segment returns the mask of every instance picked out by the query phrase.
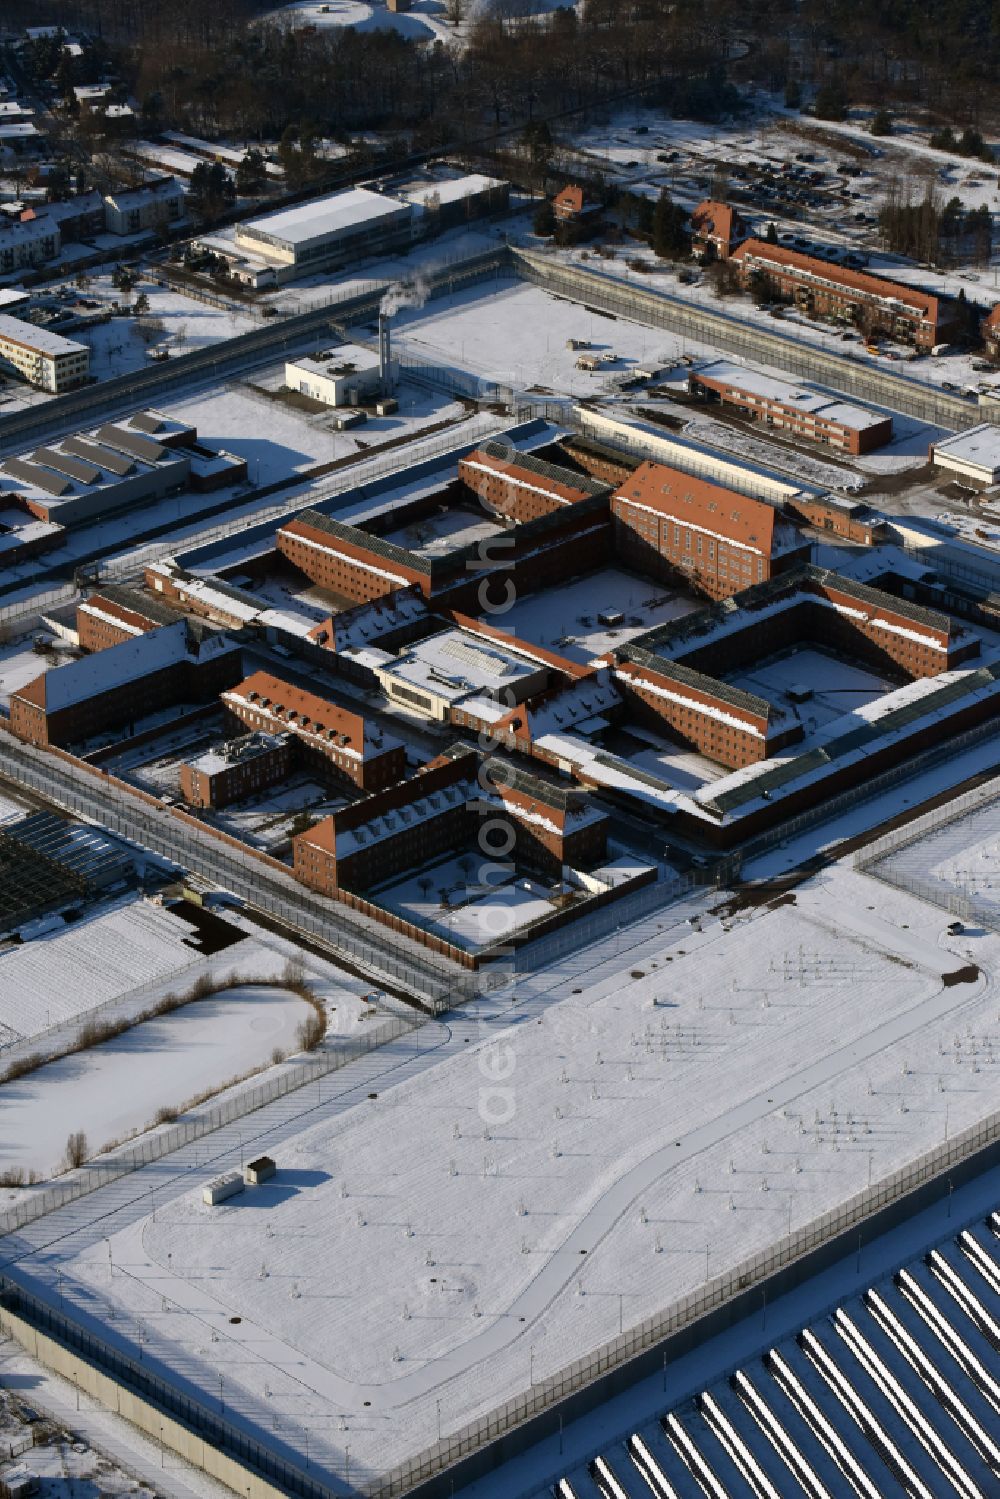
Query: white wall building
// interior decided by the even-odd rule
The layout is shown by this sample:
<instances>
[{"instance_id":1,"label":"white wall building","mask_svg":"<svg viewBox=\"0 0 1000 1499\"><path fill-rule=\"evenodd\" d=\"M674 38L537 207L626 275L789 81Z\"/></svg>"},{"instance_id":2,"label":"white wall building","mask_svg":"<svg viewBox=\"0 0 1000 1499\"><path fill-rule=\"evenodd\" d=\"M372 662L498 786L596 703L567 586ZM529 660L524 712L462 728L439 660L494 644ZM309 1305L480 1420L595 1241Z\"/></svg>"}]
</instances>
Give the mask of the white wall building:
<instances>
[{"instance_id":1,"label":"white wall building","mask_svg":"<svg viewBox=\"0 0 1000 1499\"><path fill-rule=\"evenodd\" d=\"M61 248L61 236L58 223L45 214L26 220L0 218L0 274L5 274L39 265L56 258Z\"/></svg>"},{"instance_id":2,"label":"white wall building","mask_svg":"<svg viewBox=\"0 0 1000 1499\"><path fill-rule=\"evenodd\" d=\"M285 385L290 389L331 406L339 407L364 404L378 398L383 389L378 352L353 344L344 344L327 353L299 359L285 364Z\"/></svg>"},{"instance_id":3,"label":"white wall building","mask_svg":"<svg viewBox=\"0 0 1000 1499\"><path fill-rule=\"evenodd\" d=\"M280 280L340 264L408 244L413 237L414 206L366 188L354 188L237 225L234 237L235 247L274 267Z\"/></svg>"},{"instance_id":4,"label":"white wall building","mask_svg":"<svg viewBox=\"0 0 1000 1499\"><path fill-rule=\"evenodd\" d=\"M0 361L14 367L32 386L54 393L65 391L83 383L88 378L90 350L88 346L65 338L49 330L38 328L10 315L0 315Z\"/></svg>"},{"instance_id":5,"label":"white wall building","mask_svg":"<svg viewBox=\"0 0 1000 1499\"><path fill-rule=\"evenodd\" d=\"M184 190L173 177L152 181L134 189L114 193L105 196L105 223L108 233L124 236L129 236L178 222L184 218Z\"/></svg>"},{"instance_id":6,"label":"white wall building","mask_svg":"<svg viewBox=\"0 0 1000 1499\"><path fill-rule=\"evenodd\" d=\"M961 431L931 446L930 457L935 467L954 473L958 478L978 487L986 487L1000 482L1000 426L988 423L983 423Z\"/></svg>"}]
</instances>

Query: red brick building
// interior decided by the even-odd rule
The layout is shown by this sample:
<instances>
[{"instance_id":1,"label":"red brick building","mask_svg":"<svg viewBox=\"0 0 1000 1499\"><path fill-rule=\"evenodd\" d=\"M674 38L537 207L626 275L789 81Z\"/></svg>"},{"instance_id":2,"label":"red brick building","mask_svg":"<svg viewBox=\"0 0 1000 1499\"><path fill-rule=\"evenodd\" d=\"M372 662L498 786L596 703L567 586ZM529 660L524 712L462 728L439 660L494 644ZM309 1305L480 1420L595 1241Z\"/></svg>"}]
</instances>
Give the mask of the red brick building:
<instances>
[{"instance_id":1,"label":"red brick building","mask_svg":"<svg viewBox=\"0 0 1000 1499\"><path fill-rule=\"evenodd\" d=\"M497 442L489 442L459 461L459 476L489 510L518 523L534 520L553 511L593 496L609 493L609 485L534 457L530 454L516 452Z\"/></svg>"},{"instance_id":2,"label":"red brick building","mask_svg":"<svg viewBox=\"0 0 1000 1499\"><path fill-rule=\"evenodd\" d=\"M585 188L578 184L568 184L555 194L552 200L553 211L557 221L576 224L597 218L602 211L602 204L587 198Z\"/></svg>"},{"instance_id":3,"label":"red brick building","mask_svg":"<svg viewBox=\"0 0 1000 1499\"><path fill-rule=\"evenodd\" d=\"M981 331L985 352L990 359L1000 363L1000 303L998 303L984 320L981 325Z\"/></svg>"},{"instance_id":4,"label":"red brick building","mask_svg":"<svg viewBox=\"0 0 1000 1499\"><path fill-rule=\"evenodd\" d=\"M294 737L299 753L313 769L344 778L364 790L376 791L401 779L406 772L405 746L382 731L380 726L328 700L263 671L257 671L222 695L223 706L247 728L273 735L287 733Z\"/></svg>"},{"instance_id":5,"label":"red brick building","mask_svg":"<svg viewBox=\"0 0 1000 1499\"><path fill-rule=\"evenodd\" d=\"M587 867L603 858L606 851L608 817L588 802L586 794L576 789L552 783L518 768L507 760L493 759L485 763L480 780L491 787L496 798L510 818L514 839L514 850L516 861L557 878L564 866Z\"/></svg>"},{"instance_id":6,"label":"red brick building","mask_svg":"<svg viewBox=\"0 0 1000 1499\"><path fill-rule=\"evenodd\" d=\"M111 647L46 672L10 695L11 732L25 741L44 746L73 744L115 728L133 726L146 715L184 704L207 702L238 680L241 674L241 653L238 644L222 635L202 636L189 629L187 621L181 621L142 633Z\"/></svg>"},{"instance_id":7,"label":"red brick building","mask_svg":"<svg viewBox=\"0 0 1000 1499\"><path fill-rule=\"evenodd\" d=\"M712 598L723 598L788 570L808 559L811 545L773 507L706 480L651 462L644 462L614 493L611 500L617 554L626 562L653 576L674 580L680 572L690 586Z\"/></svg>"},{"instance_id":8,"label":"red brick building","mask_svg":"<svg viewBox=\"0 0 1000 1499\"><path fill-rule=\"evenodd\" d=\"M207 751L191 762L182 765L180 772L180 787L183 798L189 805L199 808L221 808L261 791L285 779L292 766L292 745L289 735L273 736L261 733L251 733Z\"/></svg>"},{"instance_id":9,"label":"red brick building","mask_svg":"<svg viewBox=\"0 0 1000 1499\"><path fill-rule=\"evenodd\" d=\"M762 277L772 293L794 303L805 312L838 319L869 332L878 332L927 350L946 337L955 323L949 304L931 293L835 265L826 261L756 239L745 240L731 257L739 267L744 286L749 286L754 275Z\"/></svg>"},{"instance_id":10,"label":"red brick building","mask_svg":"<svg viewBox=\"0 0 1000 1499\"><path fill-rule=\"evenodd\" d=\"M311 888L328 894L340 887L361 891L438 855L465 846L469 841L469 802L477 790L479 759L474 749L451 757L440 757L408 781L402 781L342 809L293 838L293 864L296 877Z\"/></svg>"},{"instance_id":11,"label":"red brick building","mask_svg":"<svg viewBox=\"0 0 1000 1499\"><path fill-rule=\"evenodd\" d=\"M730 205L713 200L703 200L691 214L691 230L692 250L696 258L704 260L728 260L735 248L749 234L749 226L737 210Z\"/></svg>"},{"instance_id":12,"label":"red brick building","mask_svg":"<svg viewBox=\"0 0 1000 1499\"><path fill-rule=\"evenodd\" d=\"M377 537L337 522L319 512L309 511L281 526L277 533L277 549L310 580L342 599L354 602L367 602L416 583L429 596L431 572L429 562L422 567L415 566L404 549L384 543Z\"/></svg>"},{"instance_id":13,"label":"red brick building","mask_svg":"<svg viewBox=\"0 0 1000 1499\"><path fill-rule=\"evenodd\" d=\"M547 782L505 761L490 759L482 764L476 750L459 744L427 765L417 775L340 810L292 839L295 876L314 889L329 894L340 888L361 892L448 853L477 846L477 835L488 818L493 825L489 852L481 857L507 859L557 877L565 864L586 866L604 856L608 818L588 803L584 792Z\"/></svg>"},{"instance_id":14,"label":"red brick building","mask_svg":"<svg viewBox=\"0 0 1000 1499\"><path fill-rule=\"evenodd\" d=\"M726 361L718 361L691 372L688 383L690 392L735 408L748 418L758 421L775 431L854 455L870 452L892 440L893 426L891 416L753 371Z\"/></svg>"},{"instance_id":15,"label":"red brick building","mask_svg":"<svg viewBox=\"0 0 1000 1499\"><path fill-rule=\"evenodd\" d=\"M836 656L862 661L880 673L893 672L905 679L930 678L964 663L979 653L980 640L946 615L820 568L805 567L744 593L739 609L714 607L653 630L616 650L615 681L633 714L718 763L737 768L772 757L803 737L802 723L787 707L719 679L725 675L798 645L820 646Z\"/></svg>"},{"instance_id":16,"label":"red brick building","mask_svg":"<svg viewBox=\"0 0 1000 1499\"><path fill-rule=\"evenodd\" d=\"M180 615L160 601L138 589L109 583L77 605L76 620L79 643L82 648L91 652L103 650L146 632L177 621Z\"/></svg>"}]
</instances>

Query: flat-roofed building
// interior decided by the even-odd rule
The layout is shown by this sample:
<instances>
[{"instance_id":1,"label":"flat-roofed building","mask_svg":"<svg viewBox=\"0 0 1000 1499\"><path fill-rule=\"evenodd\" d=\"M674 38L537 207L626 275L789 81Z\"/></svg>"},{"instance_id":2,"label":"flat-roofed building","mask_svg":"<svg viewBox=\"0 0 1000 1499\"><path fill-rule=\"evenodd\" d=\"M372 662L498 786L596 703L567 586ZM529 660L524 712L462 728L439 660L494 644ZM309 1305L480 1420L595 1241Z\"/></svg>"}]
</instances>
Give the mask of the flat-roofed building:
<instances>
[{"instance_id":1,"label":"flat-roofed building","mask_svg":"<svg viewBox=\"0 0 1000 1499\"><path fill-rule=\"evenodd\" d=\"M365 653L373 671L389 699L439 722L458 721L461 714L472 715L476 721L502 717L512 705L534 696L546 687L550 668L540 659L535 659L467 630L452 628L431 636L395 655L370 650Z\"/></svg>"},{"instance_id":2,"label":"flat-roofed building","mask_svg":"<svg viewBox=\"0 0 1000 1499\"><path fill-rule=\"evenodd\" d=\"M209 749L193 760L182 765L180 771L180 790L185 801L193 807L219 809L266 789L286 779L292 764L292 745L290 736L253 732Z\"/></svg>"},{"instance_id":3,"label":"flat-roofed building","mask_svg":"<svg viewBox=\"0 0 1000 1499\"><path fill-rule=\"evenodd\" d=\"M935 467L955 475L956 479L975 488L985 488L1000 482L1000 426L989 423L983 423L963 430L930 446L930 459Z\"/></svg>"},{"instance_id":4,"label":"flat-roofed building","mask_svg":"<svg viewBox=\"0 0 1000 1499\"><path fill-rule=\"evenodd\" d=\"M383 377L379 353L361 345L345 344L332 350L286 362L284 381L288 388L310 398L335 407L363 404L375 400L382 392L390 376Z\"/></svg>"},{"instance_id":5,"label":"flat-roofed building","mask_svg":"<svg viewBox=\"0 0 1000 1499\"><path fill-rule=\"evenodd\" d=\"M0 487L16 490L30 512L39 519L71 527L181 491L188 482L191 460L186 450L169 446L124 422L108 423L96 430L69 437L0 462Z\"/></svg>"},{"instance_id":6,"label":"flat-roofed building","mask_svg":"<svg viewBox=\"0 0 1000 1499\"><path fill-rule=\"evenodd\" d=\"M273 734L292 734L301 753L312 768L340 776L366 791L378 790L402 778L406 769L405 746L382 729L379 723L264 671L257 671L222 695L223 706L247 728Z\"/></svg>"},{"instance_id":7,"label":"flat-roofed building","mask_svg":"<svg viewBox=\"0 0 1000 1499\"><path fill-rule=\"evenodd\" d=\"M414 205L362 187L356 187L239 224L235 231L235 245L272 265L280 273L303 274L340 265L410 243L413 236Z\"/></svg>"},{"instance_id":8,"label":"flat-roofed building","mask_svg":"<svg viewBox=\"0 0 1000 1499\"><path fill-rule=\"evenodd\" d=\"M50 330L37 327L12 316L0 314L0 361L11 367L35 388L57 394L83 384L88 379L90 351L88 346L68 339Z\"/></svg>"},{"instance_id":9,"label":"flat-roofed building","mask_svg":"<svg viewBox=\"0 0 1000 1499\"><path fill-rule=\"evenodd\" d=\"M739 409L743 414L779 432L832 447L853 455L866 453L891 441L893 429L890 415L754 371L727 361L721 360L692 370L689 376L689 391Z\"/></svg>"},{"instance_id":10,"label":"flat-roofed building","mask_svg":"<svg viewBox=\"0 0 1000 1499\"><path fill-rule=\"evenodd\" d=\"M724 598L809 560L810 543L771 505L665 465L645 462L615 491L611 501L617 551L623 560L652 575L667 578L682 574L692 587L712 598Z\"/></svg>"}]
</instances>

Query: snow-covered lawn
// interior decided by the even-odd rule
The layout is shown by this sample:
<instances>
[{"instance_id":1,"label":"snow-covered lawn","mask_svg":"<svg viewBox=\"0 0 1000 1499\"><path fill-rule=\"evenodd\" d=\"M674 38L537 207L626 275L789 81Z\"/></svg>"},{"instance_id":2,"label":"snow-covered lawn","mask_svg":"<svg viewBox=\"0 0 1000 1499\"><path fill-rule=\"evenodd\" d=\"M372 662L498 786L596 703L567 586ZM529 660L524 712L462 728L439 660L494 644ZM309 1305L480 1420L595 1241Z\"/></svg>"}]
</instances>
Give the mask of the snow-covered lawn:
<instances>
[{"instance_id":1,"label":"snow-covered lawn","mask_svg":"<svg viewBox=\"0 0 1000 1499\"><path fill-rule=\"evenodd\" d=\"M880 676L854 663L842 660L830 653L816 648L808 647L793 650L746 670L727 674L725 680L738 687L761 696L804 722L807 736L898 687L900 683ZM794 706L785 696L790 689L804 688L813 692L808 701Z\"/></svg>"},{"instance_id":2,"label":"snow-covered lawn","mask_svg":"<svg viewBox=\"0 0 1000 1499\"><path fill-rule=\"evenodd\" d=\"M680 617L703 607L699 601L677 590L612 566L574 579L555 588L519 598L499 621L502 628L519 638L554 650L573 661L587 663L656 625ZM609 627L600 624L597 615L606 612L621 612L625 617L623 624Z\"/></svg>"},{"instance_id":3,"label":"snow-covered lawn","mask_svg":"<svg viewBox=\"0 0 1000 1499\"><path fill-rule=\"evenodd\" d=\"M71 649L65 642L59 641L48 631L41 629L19 637L14 640L0 646L0 702L6 706L12 693L18 691L53 666L65 664L71 657L69 653ZM33 649L34 639L43 637L56 647L52 652L40 653Z\"/></svg>"},{"instance_id":4,"label":"snow-covered lawn","mask_svg":"<svg viewBox=\"0 0 1000 1499\"><path fill-rule=\"evenodd\" d=\"M403 310L393 322L396 345L446 369L454 368L476 374L484 387L494 383L590 397L601 395L611 374L624 374L634 366L672 364L679 342L669 334L618 318L607 317L575 303L560 299L533 285L519 283L488 290L476 288L432 301L422 310ZM568 339L586 340L593 352L616 354L616 364L606 363L593 373L576 369L577 352L566 347Z\"/></svg>"},{"instance_id":5,"label":"snow-covered lawn","mask_svg":"<svg viewBox=\"0 0 1000 1499\"><path fill-rule=\"evenodd\" d=\"M206 394L163 408L175 417L192 422L208 446L221 447L247 459L250 482L263 485L333 460L348 457L402 436L415 436L429 424L459 420L465 408L445 396L420 390L403 382L397 394L401 406L397 415L370 418L361 429L340 433L331 428L332 412L327 410L307 415L283 401L247 386L229 386L215 394Z\"/></svg>"},{"instance_id":6,"label":"snow-covered lawn","mask_svg":"<svg viewBox=\"0 0 1000 1499\"><path fill-rule=\"evenodd\" d=\"M984 977L941 982L972 962L991 975L1000 963L1000 939L948 937L945 914L838 864L797 889L792 901L732 912L715 892L687 905L701 920L649 937L621 959L610 940L449 1019L449 1039L398 1087L383 1071L377 1103L330 1098L295 1137L282 1135L279 1180L250 1204L204 1209L197 1182L160 1185L155 1220L139 1205L112 1241L113 1258L131 1273L109 1279L103 1229L48 1244L46 1274L82 1283L106 1326L144 1321L146 1356L216 1395L224 1374L227 1408L277 1443L290 1425L299 1451L307 1428L312 1459L343 1473L345 1446L357 1481L435 1439L438 1409L445 1432L562 1366L888 1172L995 1107L996 1063L985 1039L998 1023L995 995Z\"/></svg>"},{"instance_id":7,"label":"snow-covered lawn","mask_svg":"<svg viewBox=\"0 0 1000 1499\"><path fill-rule=\"evenodd\" d=\"M5 1170L18 1166L48 1175L59 1169L69 1132L83 1129L93 1152L153 1124L158 1108L172 1109L209 1090L216 1091L235 1078L268 1064L274 1051L296 1051L296 1029L308 1012L304 1000L277 985L234 989L138 1025L113 1040L49 1064L29 1076L0 1087L0 1156Z\"/></svg>"}]
</instances>

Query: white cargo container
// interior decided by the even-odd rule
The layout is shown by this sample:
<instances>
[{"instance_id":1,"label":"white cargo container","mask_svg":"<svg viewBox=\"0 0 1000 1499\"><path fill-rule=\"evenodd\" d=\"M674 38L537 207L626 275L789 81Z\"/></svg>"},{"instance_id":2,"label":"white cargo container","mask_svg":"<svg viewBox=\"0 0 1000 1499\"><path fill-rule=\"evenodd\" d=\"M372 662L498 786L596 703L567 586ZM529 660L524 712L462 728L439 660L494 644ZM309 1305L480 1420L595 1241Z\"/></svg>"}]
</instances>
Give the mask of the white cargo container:
<instances>
[{"instance_id":1,"label":"white cargo container","mask_svg":"<svg viewBox=\"0 0 1000 1499\"><path fill-rule=\"evenodd\" d=\"M242 1173L237 1171L225 1174L207 1183L203 1190L203 1200L205 1204L214 1206L245 1190L245 1181Z\"/></svg>"}]
</instances>

